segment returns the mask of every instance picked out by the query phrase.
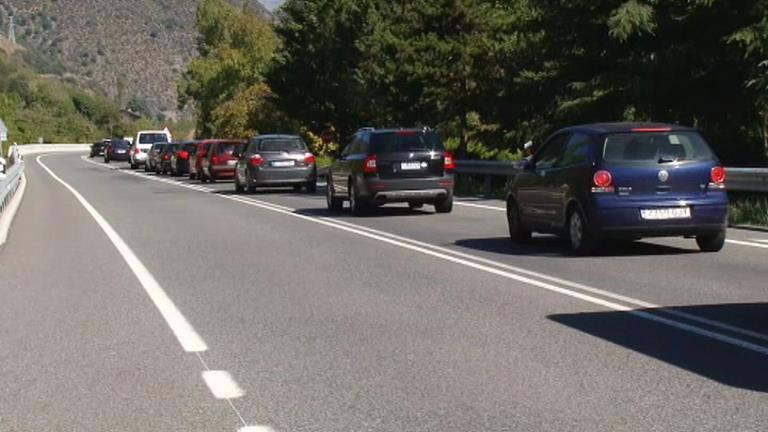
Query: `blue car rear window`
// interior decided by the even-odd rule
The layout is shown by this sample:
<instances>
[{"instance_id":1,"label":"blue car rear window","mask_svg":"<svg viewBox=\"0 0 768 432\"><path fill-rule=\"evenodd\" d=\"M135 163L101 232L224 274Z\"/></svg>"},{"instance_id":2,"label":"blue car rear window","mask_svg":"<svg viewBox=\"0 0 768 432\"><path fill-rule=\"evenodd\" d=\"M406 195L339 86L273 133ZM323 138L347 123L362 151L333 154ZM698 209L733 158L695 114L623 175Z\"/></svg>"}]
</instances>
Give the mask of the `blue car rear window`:
<instances>
[{"instance_id":1,"label":"blue car rear window","mask_svg":"<svg viewBox=\"0 0 768 432\"><path fill-rule=\"evenodd\" d=\"M705 161L714 159L714 155L706 142L697 132L658 132L651 133L643 132L641 133L625 133L609 135L606 139L603 151L603 159L607 162L632 163L661 163L691 161Z\"/></svg>"}]
</instances>

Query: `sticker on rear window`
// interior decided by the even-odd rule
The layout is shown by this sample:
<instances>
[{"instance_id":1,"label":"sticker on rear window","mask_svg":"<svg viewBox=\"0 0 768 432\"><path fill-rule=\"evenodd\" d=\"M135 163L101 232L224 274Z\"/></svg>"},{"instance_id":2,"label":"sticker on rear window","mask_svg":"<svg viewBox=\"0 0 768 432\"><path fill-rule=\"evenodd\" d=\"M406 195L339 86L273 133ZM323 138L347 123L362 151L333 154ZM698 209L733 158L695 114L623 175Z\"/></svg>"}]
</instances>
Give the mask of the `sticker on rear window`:
<instances>
[{"instance_id":1,"label":"sticker on rear window","mask_svg":"<svg viewBox=\"0 0 768 432\"><path fill-rule=\"evenodd\" d=\"M677 145L681 144L679 136L675 135L670 135L669 138L671 144L677 144Z\"/></svg>"}]
</instances>

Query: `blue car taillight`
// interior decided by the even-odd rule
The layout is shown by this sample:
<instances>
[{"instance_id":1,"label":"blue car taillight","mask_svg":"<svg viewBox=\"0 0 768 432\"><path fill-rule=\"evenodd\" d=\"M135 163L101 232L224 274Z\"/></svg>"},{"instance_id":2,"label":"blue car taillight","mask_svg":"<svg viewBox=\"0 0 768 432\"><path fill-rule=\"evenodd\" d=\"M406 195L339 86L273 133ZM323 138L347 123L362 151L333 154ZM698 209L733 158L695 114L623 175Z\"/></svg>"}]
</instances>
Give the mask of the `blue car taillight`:
<instances>
[{"instance_id":1,"label":"blue car taillight","mask_svg":"<svg viewBox=\"0 0 768 432\"><path fill-rule=\"evenodd\" d=\"M610 172L606 170L599 170L594 174L593 179L593 186L591 189L591 193L615 193L615 188L613 185L613 181L612 176Z\"/></svg>"}]
</instances>

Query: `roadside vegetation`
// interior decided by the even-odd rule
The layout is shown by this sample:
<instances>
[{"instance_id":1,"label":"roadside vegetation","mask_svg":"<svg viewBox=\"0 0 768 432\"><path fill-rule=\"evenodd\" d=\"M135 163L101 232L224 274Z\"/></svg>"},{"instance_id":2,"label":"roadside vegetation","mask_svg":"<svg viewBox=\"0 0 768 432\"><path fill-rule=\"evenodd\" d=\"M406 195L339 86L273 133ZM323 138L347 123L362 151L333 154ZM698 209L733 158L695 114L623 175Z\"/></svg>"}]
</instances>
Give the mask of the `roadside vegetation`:
<instances>
[{"instance_id":1,"label":"roadside vegetation","mask_svg":"<svg viewBox=\"0 0 768 432\"><path fill-rule=\"evenodd\" d=\"M94 92L89 92L56 78L43 78L34 70L26 64L20 56L9 56L0 50L0 116L9 128L9 140L21 143L37 142L38 137L42 137L46 142L84 142L103 137L111 124L118 124L119 110L110 101Z\"/></svg>"},{"instance_id":2,"label":"roadside vegetation","mask_svg":"<svg viewBox=\"0 0 768 432\"><path fill-rule=\"evenodd\" d=\"M756 194L748 194L730 193L731 204L729 218L731 224L740 225L748 225L768 227L768 196Z\"/></svg>"},{"instance_id":3,"label":"roadside vegetation","mask_svg":"<svg viewBox=\"0 0 768 432\"><path fill-rule=\"evenodd\" d=\"M460 157L515 159L524 141L541 139L563 125L586 122L631 120L679 123L698 127L728 165L764 165L768 146L768 2L745 2L612 0L597 2L589 0L514 0L502 3L473 0L286 0L274 24L252 10L236 8L222 0L202 0L197 12L199 58L192 63L178 86L182 105L196 107L200 134L245 135L258 131L287 130L317 135L332 126L343 140L361 125L428 125L436 128Z\"/></svg>"}]
</instances>

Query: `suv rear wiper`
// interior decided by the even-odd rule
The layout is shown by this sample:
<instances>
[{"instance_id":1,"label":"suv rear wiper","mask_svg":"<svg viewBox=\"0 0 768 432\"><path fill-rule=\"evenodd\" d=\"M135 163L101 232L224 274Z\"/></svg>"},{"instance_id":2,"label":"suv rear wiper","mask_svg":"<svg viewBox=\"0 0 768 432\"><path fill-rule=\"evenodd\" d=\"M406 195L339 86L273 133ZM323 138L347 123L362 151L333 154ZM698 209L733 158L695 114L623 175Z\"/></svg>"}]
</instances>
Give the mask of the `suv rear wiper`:
<instances>
[{"instance_id":1,"label":"suv rear wiper","mask_svg":"<svg viewBox=\"0 0 768 432\"><path fill-rule=\"evenodd\" d=\"M675 158L669 158L661 157L657 160L659 164L664 163L670 163L675 162L679 159Z\"/></svg>"}]
</instances>

